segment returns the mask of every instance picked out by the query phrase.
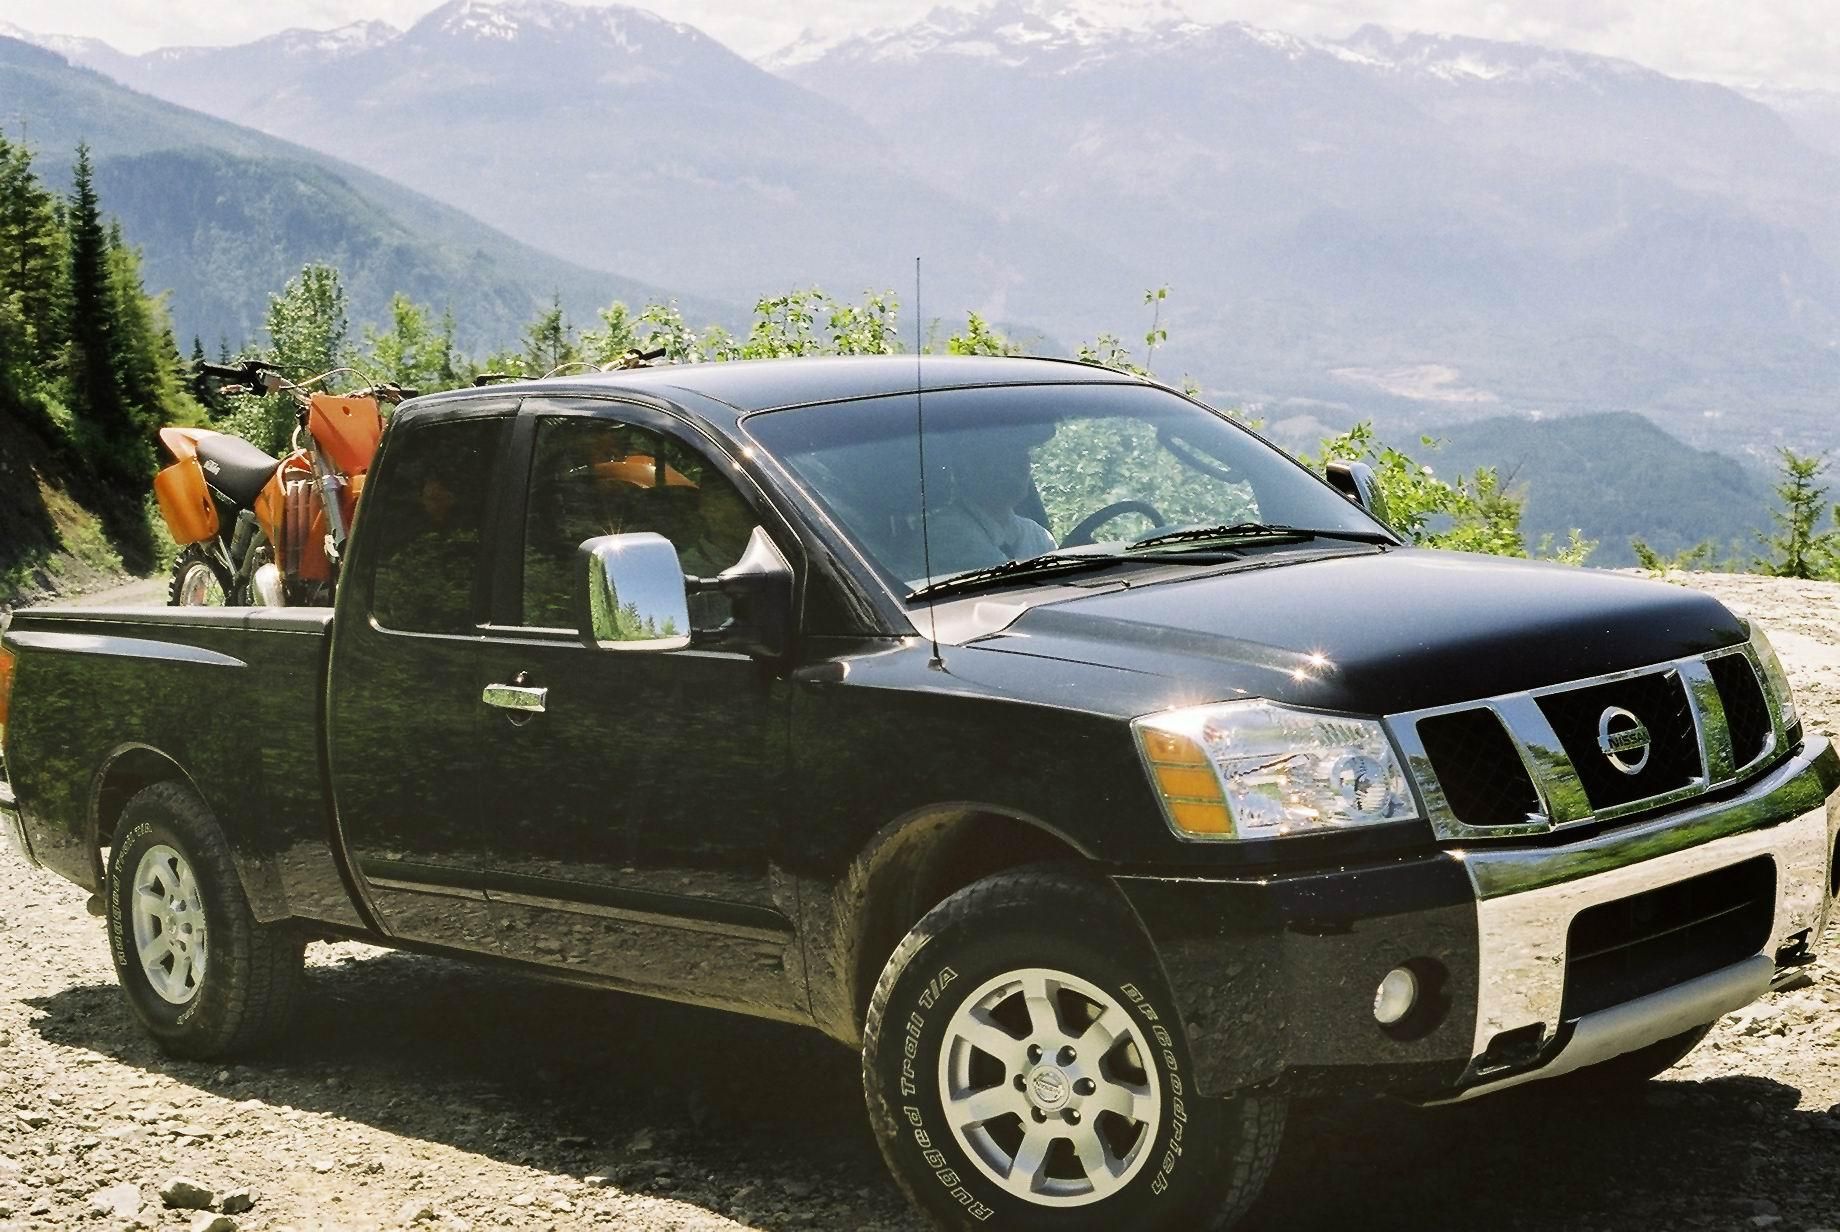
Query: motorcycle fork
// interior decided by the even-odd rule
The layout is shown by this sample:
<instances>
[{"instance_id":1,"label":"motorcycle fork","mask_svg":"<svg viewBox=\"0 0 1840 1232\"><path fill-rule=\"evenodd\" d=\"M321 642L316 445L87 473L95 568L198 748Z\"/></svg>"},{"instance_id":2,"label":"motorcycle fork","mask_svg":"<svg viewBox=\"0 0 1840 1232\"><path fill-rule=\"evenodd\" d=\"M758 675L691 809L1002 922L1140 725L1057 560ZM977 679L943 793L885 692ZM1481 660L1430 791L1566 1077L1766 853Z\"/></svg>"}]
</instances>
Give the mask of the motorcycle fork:
<instances>
[{"instance_id":1,"label":"motorcycle fork","mask_svg":"<svg viewBox=\"0 0 1840 1232\"><path fill-rule=\"evenodd\" d=\"M345 477L335 468L320 449L316 441L308 445L308 454L314 471L316 488L326 517L327 530L325 548L328 562L336 572L340 564L347 533L339 499L346 484Z\"/></svg>"}]
</instances>

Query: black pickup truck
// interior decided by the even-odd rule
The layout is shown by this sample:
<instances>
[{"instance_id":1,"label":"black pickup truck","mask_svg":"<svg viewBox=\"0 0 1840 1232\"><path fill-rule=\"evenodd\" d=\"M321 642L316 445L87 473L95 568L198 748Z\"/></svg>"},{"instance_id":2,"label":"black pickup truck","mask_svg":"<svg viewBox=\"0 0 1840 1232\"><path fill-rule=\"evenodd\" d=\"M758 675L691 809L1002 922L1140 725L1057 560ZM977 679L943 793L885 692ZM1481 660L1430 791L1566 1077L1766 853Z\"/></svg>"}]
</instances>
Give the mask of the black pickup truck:
<instances>
[{"instance_id":1,"label":"black pickup truck","mask_svg":"<svg viewBox=\"0 0 1840 1232\"><path fill-rule=\"evenodd\" d=\"M658 368L457 392L407 403L388 428L343 562L335 609L26 610L0 640L4 766L0 823L27 858L97 894L125 995L148 1030L173 1053L203 1057L252 1046L283 1025L307 940L334 936L505 962L529 973L807 1024L861 1052L869 1115L894 1176L919 1208L947 1228L1184 1229L1229 1224L1259 1192L1296 1094L1367 1092L1438 1104L1587 1068L1575 1081L1635 1084L1661 1071L1810 952L1833 914L1840 758L1801 722L1765 636L1700 593L1582 569L1410 549L1387 529L1364 467L1334 467L1327 484L1245 428L1173 391L1093 367L1041 360L889 357Z\"/></svg>"}]
</instances>

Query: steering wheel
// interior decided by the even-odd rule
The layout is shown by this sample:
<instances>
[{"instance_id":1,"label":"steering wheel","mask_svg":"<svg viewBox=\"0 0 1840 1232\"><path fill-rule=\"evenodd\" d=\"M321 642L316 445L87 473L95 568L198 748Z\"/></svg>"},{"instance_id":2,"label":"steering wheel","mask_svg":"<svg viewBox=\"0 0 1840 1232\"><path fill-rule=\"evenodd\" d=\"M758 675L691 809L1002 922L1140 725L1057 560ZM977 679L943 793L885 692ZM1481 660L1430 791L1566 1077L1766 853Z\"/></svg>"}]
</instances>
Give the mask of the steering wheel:
<instances>
[{"instance_id":1,"label":"steering wheel","mask_svg":"<svg viewBox=\"0 0 1840 1232\"><path fill-rule=\"evenodd\" d=\"M1082 519L1061 541L1060 546L1065 547L1088 545L1093 542L1093 532L1110 520L1128 513L1137 513L1149 518L1155 527L1161 528L1167 525L1167 521L1156 507L1145 501L1136 499L1125 499L1110 503Z\"/></svg>"}]
</instances>

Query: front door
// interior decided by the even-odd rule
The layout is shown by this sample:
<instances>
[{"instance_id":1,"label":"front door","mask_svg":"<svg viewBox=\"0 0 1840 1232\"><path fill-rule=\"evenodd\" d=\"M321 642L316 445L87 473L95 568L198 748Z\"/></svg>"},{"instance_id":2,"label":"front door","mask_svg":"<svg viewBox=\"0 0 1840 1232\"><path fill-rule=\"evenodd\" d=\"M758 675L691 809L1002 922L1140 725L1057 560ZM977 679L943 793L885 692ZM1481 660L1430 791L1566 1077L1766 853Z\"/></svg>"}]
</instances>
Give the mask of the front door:
<instances>
[{"instance_id":1,"label":"front door","mask_svg":"<svg viewBox=\"0 0 1840 1232\"><path fill-rule=\"evenodd\" d=\"M480 806L497 843L487 891L507 955L619 980L630 987L774 1013L801 1005L804 993L791 919L797 909L773 873L787 751L788 687L775 671L743 654L695 649L660 654L590 649L577 638L572 611L578 545L599 535L651 530L672 541L691 576L711 576L739 560L760 514L728 459L699 449L666 416L624 404L584 401L525 408L514 457L530 459L526 507L497 570L493 620L481 649L479 686L509 685L542 710L507 709L488 715ZM718 624L722 614L693 605L693 623Z\"/></svg>"},{"instance_id":2,"label":"front door","mask_svg":"<svg viewBox=\"0 0 1840 1232\"><path fill-rule=\"evenodd\" d=\"M331 774L338 820L358 878L385 930L402 938L493 953L497 947L483 886L491 836L481 828L479 745L484 717L478 684L487 502L512 419L504 416L406 425L386 450L381 473L359 516L370 525L342 587L327 718Z\"/></svg>"}]
</instances>

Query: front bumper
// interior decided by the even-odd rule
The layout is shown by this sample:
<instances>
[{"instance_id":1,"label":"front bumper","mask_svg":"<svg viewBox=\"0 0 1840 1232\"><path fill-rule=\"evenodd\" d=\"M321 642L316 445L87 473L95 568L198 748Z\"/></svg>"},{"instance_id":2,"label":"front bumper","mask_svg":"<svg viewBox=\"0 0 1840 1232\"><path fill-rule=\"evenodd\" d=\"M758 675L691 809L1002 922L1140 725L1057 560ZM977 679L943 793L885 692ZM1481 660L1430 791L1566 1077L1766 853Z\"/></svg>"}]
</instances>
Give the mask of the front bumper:
<instances>
[{"instance_id":1,"label":"front bumper","mask_svg":"<svg viewBox=\"0 0 1840 1232\"><path fill-rule=\"evenodd\" d=\"M1716 1020L1762 995L1776 970L1778 952L1815 945L1835 913L1833 863L1840 834L1840 758L1825 737L1814 737L1784 763L1729 797L1661 814L1562 844L1475 844L1389 865L1232 881L1138 877L1116 878L1154 940L1184 1015L1203 1092L1215 1094L1281 1081L1302 1091L1378 1090L1429 1101L1471 1097L1580 1068ZM1629 1000L1583 1013L1566 1012L1570 935L1581 912L1763 860L1773 869L1774 907L1762 945ZM1425 981L1430 1013L1408 1030L1381 1028L1372 1014L1374 991L1384 975L1399 964L1434 974ZM1677 947L1662 939L1640 952L1672 962L1697 934L1684 933Z\"/></svg>"}]
</instances>

